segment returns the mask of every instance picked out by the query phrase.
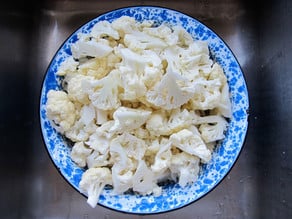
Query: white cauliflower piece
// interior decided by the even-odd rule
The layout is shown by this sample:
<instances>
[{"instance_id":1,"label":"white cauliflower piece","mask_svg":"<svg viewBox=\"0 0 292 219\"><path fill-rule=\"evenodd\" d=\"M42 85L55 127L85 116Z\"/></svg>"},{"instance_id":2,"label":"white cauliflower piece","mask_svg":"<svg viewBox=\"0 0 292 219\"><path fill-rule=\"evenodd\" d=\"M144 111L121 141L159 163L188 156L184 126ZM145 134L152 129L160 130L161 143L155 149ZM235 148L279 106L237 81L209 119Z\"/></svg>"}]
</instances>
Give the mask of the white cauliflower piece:
<instances>
[{"instance_id":1,"label":"white cauliflower piece","mask_svg":"<svg viewBox=\"0 0 292 219\"><path fill-rule=\"evenodd\" d=\"M137 165L138 164L134 163L134 159L129 158L126 152L126 151L120 141L120 137L116 137L111 143L110 148L111 162L113 163L112 170L113 187L113 192L117 194L120 194L126 191L132 187L132 179Z\"/></svg>"},{"instance_id":2,"label":"white cauliflower piece","mask_svg":"<svg viewBox=\"0 0 292 219\"><path fill-rule=\"evenodd\" d=\"M147 101L156 106L167 110L177 108L186 103L192 98L193 94L193 90L190 88L186 86L184 86L185 82L185 80L177 74L171 71L170 71L165 74L160 82L155 86L154 90L146 92L146 97Z\"/></svg>"},{"instance_id":3,"label":"white cauliflower piece","mask_svg":"<svg viewBox=\"0 0 292 219\"><path fill-rule=\"evenodd\" d=\"M136 31L129 34L125 34L124 39L124 43L126 46L134 51L139 51L153 49L162 49L168 46L164 41L157 37L154 37L147 34L139 31Z\"/></svg>"},{"instance_id":4,"label":"white cauliflower piece","mask_svg":"<svg viewBox=\"0 0 292 219\"><path fill-rule=\"evenodd\" d=\"M136 101L140 98L145 95L146 90L147 90L144 84L140 79L139 75L136 74L134 70L130 67L120 67L119 70L121 73L121 80L123 89L123 93L120 94L119 98L122 100L132 101Z\"/></svg>"},{"instance_id":5,"label":"white cauliflower piece","mask_svg":"<svg viewBox=\"0 0 292 219\"><path fill-rule=\"evenodd\" d=\"M181 187L185 187L188 184L190 184L196 181L198 177L200 160L198 157L191 155L190 154L185 152L181 152L181 153L176 154L171 157L170 164L171 176L173 180L177 181L178 178L178 182Z\"/></svg>"},{"instance_id":6,"label":"white cauliflower piece","mask_svg":"<svg viewBox=\"0 0 292 219\"><path fill-rule=\"evenodd\" d=\"M102 154L101 153L97 151L93 151L91 154L86 157L86 163L88 168L97 167L104 167L110 164L109 158L110 156L108 150L106 153Z\"/></svg>"},{"instance_id":7,"label":"white cauliflower piece","mask_svg":"<svg viewBox=\"0 0 292 219\"><path fill-rule=\"evenodd\" d=\"M76 120L76 112L74 104L72 103L68 97L67 93L63 92L65 91L50 90L47 95L48 100L47 101L46 108L46 112L49 119L49 120L53 122L52 124L60 133L64 134L64 132L68 131L74 124Z\"/></svg>"},{"instance_id":8,"label":"white cauliflower piece","mask_svg":"<svg viewBox=\"0 0 292 219\"><path fill-rule=\"evenodd\" d=\"M160 110L159 111L155 111L151 114L149 118L146 122L146 128L149 132L151 136L169 135L171 134L171 130L168 125L168 119L165 112Z\"/></svg>"},{"instance_id":9,"label":"white cauliflower piece","mask_svg":"<svg viewBox=\"0 0 292 219\"><path fill-rule=\"evenodd\" d=\"M117 30L120 36L121 37L123 38L126 33L130 33L136 31L138 31L137 23L135 19L135 18L127 16L121 16L121 17L117 19L112 22L112 28L115 30Z\"/></svg>"},{"instance_id":10,"label":"white cauliflower piece","mask_svg":"<svg viewBox=\"0 0 292 219\"><path fill-rule=\"evenodd\" d=\"M83 80L93 80L93 77L77 74L73 74L71 75L66 75L65 80L63 80L67 82L67 87L68 97L71 101L78 102L82 104L89 104L90 102L87 94L83 91L82 86Z\"/></svg>"},{"instance_id":11,"label":"white cauliflower piece","mask_svg":"<svg viewBox=\"0 0 292 219\"><path fill-rule=\"evenodd\" d=\"M120 132L129 131L139 128L140 126L144 124L149 117L151 113L151 111L140 109L134 109L126 107L120 107L113 113L113 117L115 122L114 126L109 130L112 131L116 131Z\"/></svg>"},{"instance_id":12,"label":"white cauliflower piece","mask_svg":"<svg viewBox=\"0 0 292 219\"><path fill-rule=\"evenodd\" d=\"M175 37L177 37L178 35L178 40L177 45L181 47L189 46L194 40L193 38L183 27L179 26L174 26L172 27L173 33L171 34Z\"/></svg>"},{"instance_id":13,"label":"white cauliflower piece","mask_svg":"<svg viewBox=\"0 0 292 219\"><path fill-rule=\"evenodd\" d=\"M181 109L177 108L170 111L170 115L169 117L168 124L167 124L171 131L173 133L185 128L189 127L192 124L193 114L186 109Z\"/></svg>"},{"instance_id":14,"label":"white cauliflower piece","mask_svg":"<svg viewBox=\"0 0 292 219\"><path fill-rule=\"evenodd\" d=\"M72 43L71 50L72 54L75 59L79 59L83 57L95 57L100 58L106 56L112 52L113 50L114 49L110 46L105 44L105 43L93 41L94 40L86 41L80 41L80 40L73 44Z\"/></svg>"},{"instance_id":15,"label":"white cauliflower piece","mask_svg":"<svg viewBox=\"0 0 292 219\"><path fill-rule=\"evenodd\" d=\"M96 132L91 135L86 143L88 146L96 151L97 151L101 154L104 154L109 150L110 142L111 139L106 138L108 137L103 136Z\"/></svg>"},{"instance_id":16,"label":"white cauliflower piece","mask_svg":"<svg viewBox=\"0 0 292 219\"><path fill-rule=\"evenodd\" d=\"M139 160L139 162L136 170L132 180L133 184L132 186L133 190L134 191L139 193L140 194L144 195L148 195L152 193L157 196L161 194L161 190L156 183L156 180L154 176L154 173L149 169L144 160Z\"/></svg>"},{"instance_id":17,"label":"white cauliflower piece","mask_svg":"<svg viewBox=\"0 0 292 219\"><path fill-rule=\"evenodd\" d=\"M211 158L211 153L209 149L206 146L204 142L199 135L195 135L190 131L186 129L184 129L180 131L171 135L169 139L172 142L173 146L174 146L187 153L197 156L202 159L203 162L208 163Z\"/></svg>"},{"instance_id":18,"label":"white cauliflower piece","mask_svg":"<svg viewBox=\"0 0 292 219\"><path fill-rule=\"evenodd\" d=\"M91 36L95 38L111 37L116 40L118 40L120 37L118 31L114 30L110 22L106 21L101 21L99 22L98 22L92 27L91 32Z\"/></svg>"},{"instance_id":19,"label":"white cauliflower piece","mask_svg":"<svg viewBox=\"0 0 292 219\"><path fill-rule=\"evenodd\" d=\"M169 46L171 46L176 45L179 39L179 37L177 34L173 34L173 30L165 24L164 23L156 27L147 27L143 28L143 32L144 32L151 36L160 38Z\"/></svg>"},{"instance_id":20,"label":"white cauliflower piece","mask_svg":"<svg viewBox=\"0 0 292 219\"><path fill-rule=\"evenodd\" d=\"M105 77L99 80L87 81L83 81L82 86L85 92L89 95L89 99L90 99L93 105L99 109L105 110L109 110L114 109L119 107L121 103L120 102L118 95L119 95L120 79L120 75L119 71L115 70L113 70Z\"/></svg>"},{"instance_id":21,"label":"white cauliflower piece","mask_svg":"<svg viewBox=\"0 0 292 219\"><path fill-rule=\"evenodd\" d=\"M124 151L127 157L132 158L137 160L141 160L143 157L145 153L147 146L143 140L136 137L126 132L121 135L118 136L111 141L110 147L110 151L112 151L112 149L117 147L117 145L120 145Z\"/></svg>"},{"instance_id":22,"label":"white cauliflower piece","mask_svg":"<svg viewBox=\"0 0 292 219\"><path fill-rule=\"evenodd\" d=\"M96 79L100 79L107 75L113 68L113 66L111 66L115 63L112 63L112 65L109 64L109 57L112 57L110 55L100 58L93 58L86 61L79 65L78 69L78 73L84 75L86 75L94 77ZM111 60L114 62L118 62L120 60L116 59L118 60Z\"/></svg>"},{"instance_id":23,"label":"white cauliflower piece","mask_svg":"<svg viewBox=\"0 0 292 219\"><path fill-rule=\"evenodd\" d=\"M197 118L195 122L197 124L201 124L199 128L199 130L203 139L206 143L222 140L225 136L224 132L226 131L228 124L226 120L221 116L217 115L211 115L213 116L209 116L201 117Z\"/></svg>"},{"instance_id":24,"label":"white cauliflower piece","mask_svg":"<svg viewBox=\"0 0 292 219\"><path fill-rule=\"evenodd\" d=\"M96 168L90 168L85 171L82 176L82 178L79 184L80 191L84 193L88 196L87 202L93 209L96 206L99 200L100 195L106 184L107 185L112 185L112 175L110 169L105 167L100 167Z\"/></svg>"},{"instance_id":25,"label":"white cauliflower piece","mask_svg":"<svg viewBox=\"0 0 292 219\"><path fill-rule=\"evenodd\" d=\"M77 65L78 67L79 62L75 61L73 57L71 56L70 56L64 60L60 65L56 74L60 76L63 76L69 73L74 73L77 69Z\"/></svg>"},{"instance_id":26,"label":"white cauliflower piece","mask_svg":"<svg viewBox=\"0 0 292 219\"><path fill-rule=\"evenodd\" d=\"M86 165L86 163L87 155L88 157L91 153L92 151L93 150L85 146L83 142L76 142L72 148L72 150L70 154L72 160L80 167L85 167Z\"/></svg>"},{"instance_id":27,"label":"white cauliflower piece","mask_svg":"<svg viewBox=\"0 0 292 219\"><path fill-rule=\"evenodd\" d=\"M157 54L153 51L145 50L141 53L137 53L127 48L121 48L117 50L121 54L122 61L117 67L121 72L121 79L123 84L124 92L122 98L126 100L135 100L145 95L147 88L152 87L162 76L162 69L161 60Z\"/></svg>"},{"instance_id":28,"label":"white cauliflower piece","mask_svg":"<svg viewBox=\"0 0 292 219\"><path fill-rule=\"evenodd\" d=\"M162 173L166 171L170 164L170 160L172 155L171 150L171 142L165 139L160 142L159 150L156 154L153 165L151 165L151 170L155 173Z\"/></svg>"},{"instance_id":29,"label":"white cauliflower piece","mask_svg":"<svg viewBox=\"0 0 292 219\"><path fill-rule=\"evenodd\" d=\"M221 99L219 103L218 104L217 108L219 113L223 115L223 116L227 118L231 118L232 116L232 108L231 104L229 91L229 87L227 83L226 82L222 89L221 94Z\"/></svg>"},{"instance_id":30,"label":"white cauliflower piece","mask_svg":"<svg viewBox=\"0 0 292 219\"><path fill-rule=\"evenodd\" d=\"M70 129L65 132L65 136L71 140L75 142L78 141L87 141L87 140L92 133L94 133L97 127L95 123L95 116L96 118L95 112L95 108L91 105L84 105L81 109L79 113L80 117L74 124Z\"/></svg>"}]
</instances>

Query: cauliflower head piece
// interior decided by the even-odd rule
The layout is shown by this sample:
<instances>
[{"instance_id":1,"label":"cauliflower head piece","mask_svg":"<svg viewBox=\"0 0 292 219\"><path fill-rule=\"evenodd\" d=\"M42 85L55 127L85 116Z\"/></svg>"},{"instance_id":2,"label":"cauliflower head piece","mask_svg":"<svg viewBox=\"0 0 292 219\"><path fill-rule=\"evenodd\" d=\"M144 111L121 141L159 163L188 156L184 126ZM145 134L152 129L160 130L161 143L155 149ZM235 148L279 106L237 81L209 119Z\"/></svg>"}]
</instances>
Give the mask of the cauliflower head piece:
<instances>
[{"instance_id":1,"label":"cauliflower head piece","mask_svg":"<svg viewBox=\"0 0 292 219\"><path fill-rule=\"evenodd\" d=\"M85 171L79 184L80 191L84 193L88 196L87 202L93 209L96 206L99 200L100 195L102 191L106 185L112 185L112 175L110 169L106 167L99 167L95 168L90 168Z\"/></svg>"}]
</instances>

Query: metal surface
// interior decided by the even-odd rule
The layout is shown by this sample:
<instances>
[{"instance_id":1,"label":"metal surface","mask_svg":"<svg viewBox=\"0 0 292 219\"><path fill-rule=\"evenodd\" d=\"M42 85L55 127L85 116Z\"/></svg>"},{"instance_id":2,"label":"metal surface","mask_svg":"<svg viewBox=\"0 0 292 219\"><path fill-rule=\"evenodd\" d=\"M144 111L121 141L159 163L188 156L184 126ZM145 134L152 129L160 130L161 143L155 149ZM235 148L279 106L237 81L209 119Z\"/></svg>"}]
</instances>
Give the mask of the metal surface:
<instances>
[{"instance_id":1,"label":"metal surface","mask_svg":"<svg viewBox=\"0 0 292 219\"><path fill-rule=\"evenodd\" d=\"M0 101L0 169L1 177L0 218L116 218L183 218L188 219L219 218L292 218L292 212L292 148L292 94L292 62L292 39L291 35L292 1L250 1L228 0L210 1L206 0L154 1L86 1L77 0L73 1L45 1L26 9L27 1L8 3L0 8ZM225 179L210 193L198 201L184 208L160 215L140 216L123 214L98 206L94 210L86 203L86 199L72 188L59 174L50 159L45 149L40 130L38 115L39 96L42 80L49 62L59 47L72 31L91 19L106 11L121 7L136 5L157 5L172 8L188 14L198 19L214 30L231 48L241 65L246 78L250 97L250 125L245 145L239 158L234 167Z\"/></svg>"}]
</instances>

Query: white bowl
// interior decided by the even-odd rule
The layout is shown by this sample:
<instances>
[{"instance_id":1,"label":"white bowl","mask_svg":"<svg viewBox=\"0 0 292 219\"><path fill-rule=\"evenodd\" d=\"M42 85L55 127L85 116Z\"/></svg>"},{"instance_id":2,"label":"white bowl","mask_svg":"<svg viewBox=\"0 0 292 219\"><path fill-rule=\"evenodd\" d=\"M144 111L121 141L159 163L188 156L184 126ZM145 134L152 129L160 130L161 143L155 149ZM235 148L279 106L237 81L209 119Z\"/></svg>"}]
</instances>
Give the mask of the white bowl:
<instances>
[{"instance_id":1,"label":"white bowl","mask_svg":"<svg viewBox=\"0 0 292 219\"><path fill-rule=\"evenodd\" d=\"M61 88L61 80L56 74L57 69L65 58L71 55L70 45L76 41L78 33L90 31L94 24L99 21L104 20L112 21L124 15L134 17L137 21L148 20L155 20L159 22L166 21L173 25L177 24L181 25L196 39L205 40L208 42L211 55L223 68L227 78L231 93L232 111L233 116L231 120L224 140L218 144L209 163L203 166L197 181L193 184L182 189L178 184L168 184L163 187L161 196L155 197L151 195L145 196L127 194L121 195L113 195L111 188L106 188L102 193L99 200L99 205L115 210L128 213L145 214L161 213L180 208L192 203L201 198L218 185L231 169L238 157L243 146L248 126L248 111L249 105L247 88L243 74L239 64L232 52L219 36L206 26L197 20L183 13L170 9L158 7L139 6L137 7L130 7L114 10L101 15L85 24L69 36L54 56L49 66L45 75L41 92L40 105L40 114L41 128L45 145L48 152L54 164L66 181L71 185L80 193L78 186L84 169L77 166L70 158L70 148L66 139L55 130L50 124L49 120L46 116L46 111L45 107L47 100L47 94L50 89L57 89Z\"/></svg>"}]
</instances>

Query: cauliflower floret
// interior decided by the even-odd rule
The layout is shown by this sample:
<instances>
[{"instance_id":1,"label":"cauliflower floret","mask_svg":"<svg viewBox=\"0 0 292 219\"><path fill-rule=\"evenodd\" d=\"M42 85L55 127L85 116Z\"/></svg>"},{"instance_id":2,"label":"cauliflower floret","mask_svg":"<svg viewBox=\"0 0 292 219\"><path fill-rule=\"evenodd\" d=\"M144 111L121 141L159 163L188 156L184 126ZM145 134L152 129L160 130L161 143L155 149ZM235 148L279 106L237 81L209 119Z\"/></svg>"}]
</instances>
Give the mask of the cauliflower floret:
<instances>
[{"instance_id":1,"label":"cauliflower floret","mask_svg":"<svg viewBox=\"0 0 292 219\"><path fill-rule=\"evenodd\" d=\"M96 118L94 106L90 105L84 105L81 109L79 113L80 117L70 129L65 132L65 136L71 140L75 142L78 141L87 141L87 140L92 133L94 133L97 127L95 123L95 116Z\"/></svg>"},{"instance_id":2,"label":"cauliflower floret","mask_svg":"<svg viewBox=\"0 0 292 219\"><path fill-rule=\"evenodd\" d=\"M86 144L89 145L90 148L94 149L94 150L99 152L100 154L104 154L109 150L110 142L111 139L109 139L104 136L100 135L100 134L95 132L91 135L90 136L88 141L86 141Z\"/></svg>"},{"instance_id":3,"label":"cauliflower floret","mask_svg":"<svg viewBox=\"0 0 292 219\"><path fill-rule=\"evenodd\" d=\"M102 154L101 153L97 151L93 151L90 155L88 155L86 159L86 163L88 168L97 167L102 167L106 166L110 164L109 157L109 152L107 151L106 153Z\"/></svg>"},{"instance_id":4,"label":"cauliflower floret","mask_svg":"<svg viewBox=\"0 0 292 219\"><path fill-rule=\"evenodd\" d=\"M105 167L99 167L97 168L90 168L85 171L82 176L82 178L79 184L80 191L84 193L88 196L87 202L93 209L96 206L99 200L100 195L105 185L112 185L112 175L110 169Z\"/></svg>"},{"instance_id":5,"label":"cauliflower floret","mask_svg":"<svg viewBox=\"0 0 292 219\"><path fill-rule=\"evenodd\" d=\"M134 32L130 33L132 34L125 34L124 39L124 43L126 46L134 51L139 51L153 49L162 49L168 46L164 41L157 37L154 37L142 32L138 31Z\"/></svg>"},{"instance_id":6,"label":"cauliflower floret","mask_svg":"<svg viewBox=\"0 0 292 219\"><path fill-rule=\"evenodd\" d=\"M82 86L83 80L93 80L93 77L77 74L72 74L68 75L68 73L63 81L67 82L67 87L68 97L71 101L76 102L78 102L82 104L89 104L90 102L87 94L83 91Z\"/></svg>"},{"instance_id":7,"label":"cauliflower floret","mask_svg":"<svg viewBox=\"0 0 292 219\"><path fill-rule=\"evenodd\" d=\"M221 84L219 80L217 79L209 81L207 80L201 79L196 81L195 82L195 91L193 96L190 100L193 109L198 110L206 110L213 109L219 105L221 94L220 90Z\"/></svg>"},{"instance_id":8,"label":"cauliflower floret","mask_svg":"<svg viewBox=\"0 0 292 219\"><path fill-rule=\"evenodd\" d=\"M76 119L76 112L74 104L72 103L68 97L67 93L63 92L65 91L50 90L47 95L48 100L46 105L47 115L50 121L53 121L52 125L61 133L64 134L64 132L68 131L74 124Z\"/></svg>"},{"instance_id":9,"label":"cauliflower floret","mask_svg":"<svg viewBox=\"0 0 292 219\"><path fill-rule=\"evenodd\" d=\"M128 131L139 128L140 126L144 124L149 117L151 113L151 111L149 111L141 109L134 109L126 107L120 107L113 113L113 117L115 121L115 122L114 126L109 130L112 131L117 131L121 132Z\"/></svg>"},{"instance_id":10,"label":"cauliflower floret","mask_svg":"<svg viewBox=\"0 0 292 219\"><path fill-rule=\"evenodd\" d=\"M89 156L92 151L93 150L85 146L83 142L76 142L72 148L70 155L73 161L80 167L85 167L86 165L86 160L87 156Z\"/></svg>"},{"instance_id":11,"label":"cauliflower floret","mask_svg":"<svg viewBox=\"0 0 292 219\"><path fill-rule=\"evenodd\" d=\"M174 146L187 153L197 156L202 159L203 162L207 163L211 158L211 153L199 135L195 135L190 131L186 129L184 129L180 131L171 135L169 139L172 142L173 146Z\"/></svg>"},{"instance_id":12,"label":"cauliflower floret","mask_svg":"<svg viewBox=\"0 0 292 219\"><path fill-rule=\"evenodd\" d=\"M121 137L118 137L112 140L110 147L111 163L113 163L112 170L113 187L113 192L117 194L120 194L126 191L130 188L132 187L132 180L137 164L134 158L132 158L128 157L127 153L124 147L123 146Z\"/></svg>"},{"instance_id":13,"label":"cauliflower floret","mask_svg":"<svg viewBox=\"0 0 292 219\"><path fill-rule=\"evenodd\" d=\"M192 123L193 115L194 114L185 109L182 110L178 108L170 111L170 114L168 122L168 126L171 130L172 133L176 132L180 130L189 127Z\"/></svg>"},{"instance_id":14,"label":"cauliflower floret","mask_svg":"<svg viewBox=\"0 0 292 219\"><path fill-rule=\"evenodd\" d=\"M172 155L171 150L171 142L165 139L162 139L160 143L159 150L156 154L153 165L151 165L151 170L155 173L162 173L166 171L170 164L170 160Z\"/></svg>"},{"instance_id":15,"label":"cauliflower floret","mask_svg":"<svg viewBox=\"0 0 292 219\"><path fill-rule=\"evenodd\" d=\"M176 37L177 36L178 36L178 40L177 45L181 47L189 46L194 40L193 38L183 27L179 26L173 26L172 29L173 29L173 33L172 35Z\"/></svg>"},{"instance_id":16,"label":"cauliflower floret","mask_svg":"<svg viewBox=\"0 0 292 219\"><path fill-rule=\"evenodd\" d=\"M89 95L89 99L90 99L93 105L99 109L105 110L109 110L114 109L119 107L121 103L118 97L119 93L120 81L120 75L119 71L115 70L113 70L105 77L99 80L87 81L83 81L82 86L85 92Z\"/></svg>"},{"instance_id":17,"label":"cauliflower floret","mask_svg":"<svg viewBox=\"0 0 292 219\"><path fill-rule=\"evenodd\" d=\"M168 123L167 125L168 119L165 112L160 110L159 111L155 111L151 114L149 118L146 122L146 128L149 132L151 136L169 135L171 134L171 130L168 125Z\"/></svg>"},{"instance_id":18,"label":"cauliflower floret","mask_svg":"<svg viewBox=\"0 0 292 219\"><path fill-rule=\"evenodd\" d=\"M232 116L232 109L231 104L229 91L229 87L227 83L226 82L222 89L221 94L221 99L219 103L218 104L217 108L219 113L223 115L223 116L227 118L231 118Z\"/></svg>"},{"instance_id":19,"label":"cauliflower floret","mask_svg":"<svg viewBox=\"0 0 292 219\"><path fill-rule=\"evenodd\" d=\"M156 180L154 176L154 173L149 169L144 160L140 160L132 180L133 184L132 186L133 190L134 191L139 193L140 194L144 195L148 195L152 193L157 196L161 194L161 190L156 183Z\"/></svg>"},{"instance_id":20,"label":"cauliflower floret","mask_svg":"<svg viewBox=\"0 0 292 219\"><path fill-rule=\"evenodd\" d=\"M72 56L70 56L64 60L61 64L56 74L60 76L63 76L69 73L74 73L77 69L77 65L78 67L79 62L75 61Z\"/></svg>"},{"instance_id":21,"label":"cauliflower floret","mask_svg":"<svg viewBox=\"0 0 292 219\"><path fill-rule=\"evenodd\" d=\"M162 69L161 60L158 55L154 52L145 50L139 54L134 52L127 48L120 48L118 52L121 55L122 61L117 67L121 72L121 78L123 85L124 90L124 94L122 95L122 99L129 100L135 100L145 95L147 88L152 87L162 76Z\"/></svg>"},{"instance_id":22,"label":"cauliflower floret","mask_svg":"<svg viewBox=\"0 0 292 219\"><path fill-rule=\"evenodd\" d=\"M177 181L178 178L178 182L181 187L185 187L188 184L192 183L196 181L198 177L200 160L197 156L193 156L185 152L181 152L181 153L176 154L171 157L170 164L171 176L173 180Z\"/></svg>"},{"instance_id":23,"label":"cauliflower floret","mask_svg":"<svg viewBox=\"0 0 292 219\"><path fill-rule=\"evenodd\" d=\"M151 36L157 37L163 39L164 42L169 46L177 45L175 44L177 43L179 38L177 34L173 34L173 30L165 24L164 23L156 27L152 27L146 28L148 27L143 28L143 32L144 32Z\"/></svg>"},{"instance_id":24,"label":"cauliflower floret","mask_svg":"<svg viewBox=\"0 0 292 219\"><path fill-rule=\"evenodd\" d=\"M130 33L134 31L138 31L137 23L136 22L135 18L127 16L121 16L121 17L117 19L112 22L112 28L115 30L117 30L120 36L121 37L123 38L126 33Z\"/></svg>"},{"instance_id":25,"label":"cauliflower floret","mask_svg":"<svg viewBox=\"0 0 292 219\"><path fill-rule=\"evenodd\" d=\"M100 79L107 75L113 68L114 67L109 65L108 57L110 56L105 56L107 57L98 58L94 58L90 59L83 63L79 65L78 72L80 74L91 76L95 78L96 79Z\"/></svg>"},{"instance_id":26,"label":"cauliflower floret","mask_svg":"<svg viewBox=\"0 0 292 219\"><path fill-rule=\"evenodd\" d=\"M145 85L144 84L140 79L139 75L137 75L133 69L129 67L120 67L119 69L121 73L121 78L123 90L123 93L120 94L119 97L121 100L134 101L138 100L140 98L145 95L146 89Z\"/></svg>"},{"instance_id":27,"label":"cauliflower floret","mask_svg":"<svg viewBox=\"0 0 292 219\"><path fill-rule=\"evenodd\" d=\"M222 140L225 136L224 132L226 131L228 123L222 116L213 115L215 116L208 116L197 118L196 124L201 124L199 128L199 130L203 139L206 143Z\"/></svg>"},{"instance_id":28,"label":"cauliflower floret","mask_svg":"<svg viewBox=\"0 0 292 219\"><path fill-rule=\"evenodd\" d=\"M120 38L119 33L115 30L113 28L111 24L107 21L102 21L98 22L92 27L91 32L91 36L95 38L96 38L109 37L107 36L114 38L112 39L118 40Z\"/></svg>"},{"instance_id":29,"label":"cauliflower floret","mask_svg":"<svg viewBox=\"0 0 292 219\"><path fill-rule=\"evenodd\" d=\"M209 75L208 80L215 80L219 79L221 84L221 86L222 86L227 83L227 79L224 73L222 68L218 63L214 63L211 69L211 71Z\"/></svg>"},{"instance_id":30,"label":"cauliflower floret","mask_svg":"<svg viewBox=\"0 0 292 219\"><path fill-rule=\"evenodd\" d=\"M106 44L101 42L97 42L92 40L88 41L81 41L79 40L71 46L71 48L72 54L75 59L78 59L84 57L95 57L100 58L106 56L112 52L113 50L113 48Z\"/></svg>"},{"instance_id":31,"label":"cauliflower floret","mask_svg":"<svg viewBox=\"0 0 292 219\"><path fill-rule=\"evenodd\" d=\"M193 117L193 113L192 113L185 109L182 110L179 108L168 111L166 111L158 110L153 112L150 116L146 123L146 128L152 136L169 135L176 132L180 131L182 129L189 127L192 123Z\"/></svg>"},{"instance_id":32,"label":"cauliflower floret","mask_svg":"<svg viewBox=\"0 0 292 219\"><path fill-rule=\"evenodd\" d=\"M191 88L184 86L185 82L185 80L177 74L171 71L169 71L164 75L162 79L154 89L155 90L149 91L146 93L146 97L147 101L156 106L167 110L177 108L189 101L192 97L193 95L193 91Z\"/></svg>"},{"instance_id":33,"label":"cauliflower floret","mask_svg":"<svg viewBox=\"0 0 292 219\"><path fill-rule=\"evenodd\" d=\"M144 141L126 132L121 135L118 136L111 141L110 147L110 151L112 151L112 149L117 147L117 145L120 145L124 151L127 157L132 158L138 160L142 159L145 153L147 147Z\"/></svg>"}]
</instances>

